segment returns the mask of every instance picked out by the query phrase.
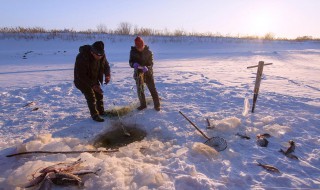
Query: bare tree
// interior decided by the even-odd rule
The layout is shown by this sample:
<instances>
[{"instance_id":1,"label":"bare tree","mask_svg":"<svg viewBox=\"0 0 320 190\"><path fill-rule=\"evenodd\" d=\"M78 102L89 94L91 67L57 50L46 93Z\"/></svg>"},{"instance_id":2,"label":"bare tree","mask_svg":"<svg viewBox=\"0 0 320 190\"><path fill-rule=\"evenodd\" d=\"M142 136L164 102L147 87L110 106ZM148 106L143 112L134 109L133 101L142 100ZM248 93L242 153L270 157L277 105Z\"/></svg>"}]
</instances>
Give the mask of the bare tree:
<instances>
[{"instance_id":1,"label":"bare tree","mask_svg":"<svg viewBox=\"0 0 320 190\"><path fill-rule=\"evenodd\" d=\"M186 35L186 32L182 29L176 29L173 33L174 36L181 36Z\"/></svg>"},{"instance_id":2,"label":"bare tree","mask_svg":"<svg viewBox=\"0 0 320 190\"><path fill-rule=\"evenodd\" d=\"M263 39L268 40L274 40L275 39L275 35L273 33L269 32L270 33L266 33L263 38Z\"/></svg>"},{"instance_id":3,"label":"bare tree","mask_svg":"<svg viewBox=\"0 0 320 190\"><path fill-rule=\"evenodd\" d=\"M101 24L97 25L97 32L100 33L108 33L108 29L106 25L104 24Z\"/></svg>"},{"instance_id":4,"label":"bare tree","mask_svg":"<svg viewBox=\"0 0 320 190\"><path fill-rule=\"evenodd\" d=\"M130 23L126 22L121 22L119 25L118 30L117 28L117 33L121 35L129 35L131 34L131 30L132 26Z\"/></svg>"},{"instance_id":5,"label":"bare tree","mask_svg":"<svg viewBox=\"0 0 320 190\"><path fill-rule=\"evenodd\" d=\"M296 38L296 41L306 41L311 40L314 38L311 36L300 36Z\"/></svg>"}]
</instances>

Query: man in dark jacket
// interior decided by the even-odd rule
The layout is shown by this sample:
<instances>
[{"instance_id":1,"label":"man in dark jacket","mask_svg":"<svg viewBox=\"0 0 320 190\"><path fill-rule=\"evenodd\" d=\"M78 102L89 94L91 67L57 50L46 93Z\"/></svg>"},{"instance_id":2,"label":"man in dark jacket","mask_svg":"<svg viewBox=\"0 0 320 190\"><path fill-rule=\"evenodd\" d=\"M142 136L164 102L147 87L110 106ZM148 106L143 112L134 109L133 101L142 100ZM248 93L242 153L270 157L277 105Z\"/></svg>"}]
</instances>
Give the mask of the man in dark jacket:
<instances>
[{"instance_id":1,"label":"man in dark jacket","mask_svg":"<svg viewBox=\"0 0 320 190\"><path fill-rule=\"evenodd\" d=\"M105 75L105 81L106 85L110 80L110 67L105 55L104 48L104 44L102 41L98 41L90 45L84 45L79 48L79 54L77 55L74 70L74 83L77 88L83 93L86 99L87 103L92 119L99 122L103 122L105 120L100 116L104 114L103 96L103 92L100 86L103 84L103 75Z\"/></svg>"},{"instance_id":2,"label":"man in dark jacket","mask_svg":"<svg viewBox=\"0 0 320 190\"><path fill-rule=\"evenodd\" d=\"M142 38L138 36L135 40L135 46L131 47L129 62L130 67L135 69L134 70L134 78L136 82L138 96L140 101L140 106L136 109L141 110L147 108L144 90L144 84L145 82L150 92L153 99L154 104L154 108L156 111L160 111L160 103L158 93L155 86L153 74L153 55L148 46L144 44L144 42Z\"/></svg>"}]
</instances>

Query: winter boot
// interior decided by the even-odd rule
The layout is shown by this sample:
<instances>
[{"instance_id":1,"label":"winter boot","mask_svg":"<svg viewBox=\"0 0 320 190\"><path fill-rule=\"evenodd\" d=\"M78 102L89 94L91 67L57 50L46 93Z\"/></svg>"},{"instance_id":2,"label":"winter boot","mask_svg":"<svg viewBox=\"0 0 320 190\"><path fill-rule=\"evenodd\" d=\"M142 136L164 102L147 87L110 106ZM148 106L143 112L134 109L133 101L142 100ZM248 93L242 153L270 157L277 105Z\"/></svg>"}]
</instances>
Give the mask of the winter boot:
<instances>
[{"instance_id":1,"label":"winter boot","mask_svg":"<svg viewBox=\"0 0 320 190\"><path fill-rule=\"evenodd\" d=\"M141 105L136 109L140 111L148 107L145 105Z\"/></svg>"},{"instance_id":2,"label":"winter boot","mask_svg":"<svg viewBox=\"0 0 320 190\"><path fill-rule=\"evenodd\" d=\"M153 108L157 111L160 111L160 106L156 106Z\"/></svg>"},{"instance_id":3,"label":"winter boot","mask_svg":"<svg viewBox=\"0 0 320 190\"><path fill-rule=\"evenodd\" d=\"M104 122L104 119L99 115L96 115L92 116L92 119L95 121L100 122Z\"/></svg>"}]
</instances>

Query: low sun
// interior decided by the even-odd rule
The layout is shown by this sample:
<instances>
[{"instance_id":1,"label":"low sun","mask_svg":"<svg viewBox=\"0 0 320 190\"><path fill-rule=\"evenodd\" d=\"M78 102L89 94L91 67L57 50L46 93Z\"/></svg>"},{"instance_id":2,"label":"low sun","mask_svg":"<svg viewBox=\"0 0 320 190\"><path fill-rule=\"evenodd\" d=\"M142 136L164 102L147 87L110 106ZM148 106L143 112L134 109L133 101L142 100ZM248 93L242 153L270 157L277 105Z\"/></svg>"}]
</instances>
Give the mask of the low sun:
<instances>
[{"instance_id":1,"label":"low sun","mask_svg":"<svg viewBox=\"0 0 320 190\"><path fill-rule=\"evenodd\" d=\"M268 33L271 32L272 18L270 15L266 14L263 14L261 13L256 15L252 18L252 22L250 26L250 33L254 35L263 36Z\"/></svg>"}]
</instances>

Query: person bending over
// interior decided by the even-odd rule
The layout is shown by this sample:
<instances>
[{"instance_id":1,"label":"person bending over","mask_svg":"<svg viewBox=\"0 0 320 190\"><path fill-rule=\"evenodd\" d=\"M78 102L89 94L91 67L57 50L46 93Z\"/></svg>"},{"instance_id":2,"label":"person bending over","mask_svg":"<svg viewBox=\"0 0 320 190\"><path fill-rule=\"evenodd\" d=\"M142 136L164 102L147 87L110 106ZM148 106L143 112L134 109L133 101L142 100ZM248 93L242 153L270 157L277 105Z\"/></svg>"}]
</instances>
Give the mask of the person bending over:
<instances>
[{"instance_id":1,"label":"person bending over","mask_svg":"<svg viewBox=\"0 0 320 190\"><path fill-rule=\"evenodd\" d=\"M104 47L104 43L101 41L97 41L90 45L84 45L79 48L79 53L76 58L74 70L74 83L76 87L82 92L85 97L91 116L93 120L98 122L102 122L105 120L100 116L103 116L105 112L104 109L103 96L103 92L101 86L104 81L106 85L110 80L110 67L105 55ZM105 79L103 82L103 77L105 74Z\"/></svg>"}]
</instances>

